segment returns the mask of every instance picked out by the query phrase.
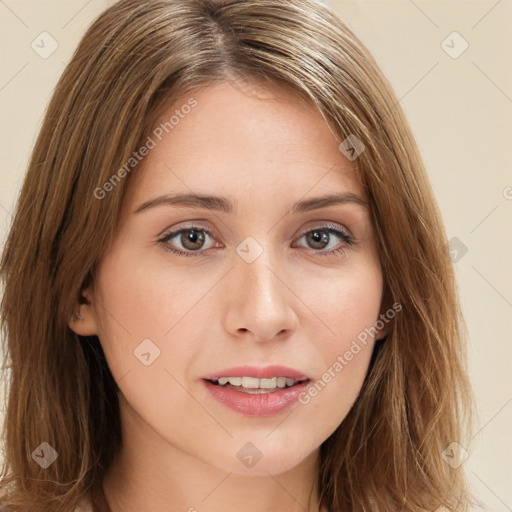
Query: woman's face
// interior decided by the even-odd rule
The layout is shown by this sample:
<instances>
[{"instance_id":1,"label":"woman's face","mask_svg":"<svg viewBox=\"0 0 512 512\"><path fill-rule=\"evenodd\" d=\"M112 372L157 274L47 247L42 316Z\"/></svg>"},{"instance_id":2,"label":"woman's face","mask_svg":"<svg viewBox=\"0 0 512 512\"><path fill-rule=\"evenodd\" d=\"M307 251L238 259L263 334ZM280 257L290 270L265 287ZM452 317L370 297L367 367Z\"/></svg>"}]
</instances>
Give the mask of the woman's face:
<instances>
[{"instance_id":1,"label":"woman's face","mask_svg":"<svg viewBox=\"0 0 512 512\"><path fill-rule=\"evenodd\" d=\"M376 336L360 336L375 324L381 312L382 279L370 215L354 170L338 148L338 142L321 117L292 96L271 96L271 92L251 88L258 96L226 83L217 83L180 99L162 114L133 165L116 238L97 269L95 286L85 291L90 303L81 306L83 321L72 324L75 332L99 335L111 371L120 388L123 414L138 419L130 424L145 431L145 439L159 450L177 449L222 470L242 474L274 474L289 470L314 453L323 441L340 425L358 396L367 371ZM234 377L224 387L206 380L213 377ZM331 195L339 196L339 202L318 200ZM295 385L301 376L310 381Z\"/></svg>"}]
</instances>

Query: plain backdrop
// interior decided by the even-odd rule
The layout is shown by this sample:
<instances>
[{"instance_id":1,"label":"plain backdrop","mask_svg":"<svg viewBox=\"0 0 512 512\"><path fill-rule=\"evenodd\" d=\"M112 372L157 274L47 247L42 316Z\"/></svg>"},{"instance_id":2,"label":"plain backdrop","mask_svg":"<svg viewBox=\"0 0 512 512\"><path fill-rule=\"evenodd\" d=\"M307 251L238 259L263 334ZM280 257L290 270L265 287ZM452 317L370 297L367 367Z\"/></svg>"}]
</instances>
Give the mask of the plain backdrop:
<instances>
[{"instance_id":1,"label":"plain backdrop","mask_svg":"<svg viewBox=\"0 0 512 512\"><path fill-rule=\"evenodd\" d=\"M469 357L470 375L476 395L479 419L465 465L475 491L489 511L501 512L512 511L511 459L512 453L512 346L510 335L512 328L512 197L511 147L512 135L512 0L465 1L461 0L435 0L354 1L332 0L324 2L333 7L369 48L393 86L410 122L429 174L444 220L449 239L463 307L470 335ZM0 238L3 246L31 150L41 123L44 110L57 81L83 33L97 15L112 2L104 0L0 0L1 65L0 70L1 141L0 198Z\"/></svg>"}]
</instances>

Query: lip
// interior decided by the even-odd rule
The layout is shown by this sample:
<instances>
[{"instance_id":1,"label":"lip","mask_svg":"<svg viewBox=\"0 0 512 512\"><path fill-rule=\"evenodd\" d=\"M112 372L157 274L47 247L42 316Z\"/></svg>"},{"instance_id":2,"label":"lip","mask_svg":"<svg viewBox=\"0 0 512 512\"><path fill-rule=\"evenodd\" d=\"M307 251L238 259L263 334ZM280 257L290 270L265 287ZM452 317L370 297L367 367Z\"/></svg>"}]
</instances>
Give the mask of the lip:
<instances>
[{"instance_id":1,"label":"lip","mask_svg":"<svg viewBox=\"0 0 512 512\"><path fill-rule=\"evenodd\" d=\"M310 379L307 375L295 369L280 365L271 365L263 367L245 365L222 370L203 377L203 383L213 397L222 404L239 413L249 416L265 417L277 414L296 403L300 394L309 386ZM295 380L308 379L290 387L258 394L252 394L213 384L210 380L218 379L222 377L243 377L264 378L280 377L291 378Z\"/></svg>"},{"instance_id":2,"label":"lip","mask_svg":"<svg viewBox=\"0 0 512 512\"><path fill-rule=\"evenodd\" d=\"M295 380L309 379L309 377L297 370L280 365L273 365L262 367L258 367L247 365L226 369L203 377L203 379L210 380L217 379L223 377L242 377L244 376L256 378L263 378L282 377L291 378Z\"/></svg>"},{"instance_id":3,"label":"lip","mask_svg":"<svg viewBox=\"0 0 512 512\"><path fill-rule=\"evenodd\" d=\"M260 417L266 417L275 415L297 403L299 396L309 385L310 381L305 381L288 388L283 388L277 391L258 394L252 394L216 385L204 378L203 383L213 397L218 401L232 410L247 416Z\"/></svg>"}]
</instances>

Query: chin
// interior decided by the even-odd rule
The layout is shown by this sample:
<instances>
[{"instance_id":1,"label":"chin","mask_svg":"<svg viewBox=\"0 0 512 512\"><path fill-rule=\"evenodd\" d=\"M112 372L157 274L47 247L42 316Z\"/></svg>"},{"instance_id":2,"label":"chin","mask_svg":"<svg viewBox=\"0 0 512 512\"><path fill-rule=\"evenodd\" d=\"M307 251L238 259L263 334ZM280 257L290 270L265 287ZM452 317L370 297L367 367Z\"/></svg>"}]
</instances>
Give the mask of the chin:
<instances>
[{"instance_id":1,"label":"chin","mask_svg":"<svg viewBox=\"0 0 512 512\"><path fill-rule=\"evenodd\" d=\"M261 441L236 443L237 447L233 450L227 448L226 452L218 455L211 463L223 471L245 476L262 476L277 475L291 470L302 463L309 457L313 457L317 454L314 446L310 451L304 450L308 443L304 443L297 447L282 438L273 443ZM233 453L234 457L230 454Z\"/></svg>"}]
</instances>

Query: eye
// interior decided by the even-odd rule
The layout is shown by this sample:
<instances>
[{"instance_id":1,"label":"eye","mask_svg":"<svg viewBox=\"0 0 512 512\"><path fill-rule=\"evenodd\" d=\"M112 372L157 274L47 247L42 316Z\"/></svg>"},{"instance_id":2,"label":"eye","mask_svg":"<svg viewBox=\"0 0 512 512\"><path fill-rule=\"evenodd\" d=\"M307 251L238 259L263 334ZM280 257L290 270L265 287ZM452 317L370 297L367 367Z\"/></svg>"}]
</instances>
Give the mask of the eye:
<instances>
[{"instance_id":1,"label":"eye","mask_svg":"<svg viewBox=\"0 0 512 512\"><path fill-rule=\"evenodd\" d=\"M329 225L318 227L307 231L298 239L300 240L304 238L309 246L322 256L329 256L337 253L341 253L351 246L355 244L355 240L352 235L338 227ZM339 241L336 243L336 238Z\"/></svg>"},{"instance_id":2,"label":"eye","mask_svg":"<svg viewBox=\"0 0 512 512\"><path fill-rule=\"evenodd\" d=\"M157 241L162 244L165 250L184 256L200 256L203 251L201 249L207 250L216 244L214 244L205 247L205 241L207 237L214 239L213 238L210 232L198 226L191 226L168 233Z\"/></svg>"},{"instance_id":3,"label":"eye","mask_svg":"<svg viewBox=\"0 0 512 512\"><path fill-rule=\"evenodd\" d=\"M175 230L166 234L158 240L165 250L182 256L191 256L196 257L200 256L209 249L213 247L222 247L222 244L214 243L212 234L207 230L199 226L191 226ZM331 225L327 225L308 230L302 234L299 240L305 239L310 248L316 253L322 256L330 256L337 253L341 253L351 246L355 244L355 240L352 235L338 227ZM207 238L212 238L210 244L205 243Z\"/></svg>"}]
</instances>

